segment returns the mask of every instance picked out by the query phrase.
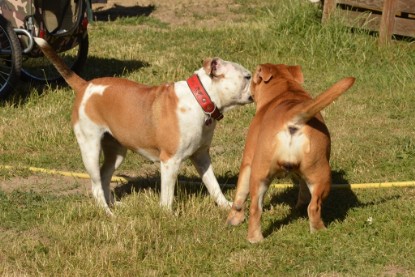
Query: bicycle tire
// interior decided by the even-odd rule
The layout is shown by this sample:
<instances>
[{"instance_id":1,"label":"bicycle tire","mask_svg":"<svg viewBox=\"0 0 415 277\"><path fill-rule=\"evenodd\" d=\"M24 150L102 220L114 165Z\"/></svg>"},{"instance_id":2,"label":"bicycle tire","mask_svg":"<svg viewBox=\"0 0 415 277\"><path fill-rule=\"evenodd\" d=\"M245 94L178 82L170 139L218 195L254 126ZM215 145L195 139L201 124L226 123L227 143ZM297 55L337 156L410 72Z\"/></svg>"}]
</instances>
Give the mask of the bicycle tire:
<instances>
[{"instance_id":1,"label":"bicycle tire","mask_svg":"<svg viewBox=\"0 0 415 277\"><path fill-rule=\"evenodd\" d=\"M64 81L62 77L53 66L46 57L42 56L37 58L27 58L23 62L21 73L23 79L29 81L33 81L44 84L49 83L60 83ZM88 54L89 46L89 41L88 34L85 34L80 40L78 45L74 48L64 52L58 54L64 59L66 63L75 73L80 74L80 73L86 62Z\"/></svg>"},{"instance_id":2,"label":"bicycle tire","mask_svg":"<svg viewBox=\"0 0 415 277\"><path fill-rule=\"evenodd\" d=\"M20 42L9 21L7 21L4 17L0 15L0 99L4 99L7 98L15 87L20 77L22 62L22 52Z\"/></svg>"}]
</instances>

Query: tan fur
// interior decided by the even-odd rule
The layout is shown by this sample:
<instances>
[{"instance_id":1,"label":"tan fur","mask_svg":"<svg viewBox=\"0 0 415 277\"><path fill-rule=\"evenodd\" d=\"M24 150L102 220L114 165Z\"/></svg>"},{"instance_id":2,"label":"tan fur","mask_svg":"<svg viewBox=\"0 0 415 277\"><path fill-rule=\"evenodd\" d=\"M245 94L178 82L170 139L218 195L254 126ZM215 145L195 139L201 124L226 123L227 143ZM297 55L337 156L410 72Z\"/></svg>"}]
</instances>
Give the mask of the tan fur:
<instances>
[{"instance_id":1,"label":"tan fur","mask_svg":"<svg viewBox=\"0 0 415 277\"><path fill-rule=\"evenodd\" d=\"M260 222L264 194L273 178L288 175L299 182L300 190L297 205L299 207L308 203L308 213L311 231L325 228L321 216L321 204L330 191L331 179L331 172L329 164L330 152L330 134L319 111L331 103L354 84L354 78L349 77L338 82L325 92L314 99L299 85L303 82L303 75L299 66L264 64L257 67L251 86L252 93L256 104L256 113L249 128L233 206L227 220L229 224L236 225L241 223L244 219L244 205L249 191L251 198L250 215L248 227L248 241L257 242L263 239L261 231Z\"/></svg>"},{"instance_id":2,"label":"tan fur","mask_svg":"<svg viewBox=\"0 0 415 277\"><path fill-rule=\"evenodd\" d=\"M120 143L131 150L144 149L163 160L167 159L176 151L178 143L179 137L177 117L166 117L165 114L170 114L177 109L178 100L175 94L173 84L158 86L146 86L127 80L121 80L117 78L101 78L94 81L102 85L109 85L105 92L105 97L97 94L93 95L88 101L85 108L88 117L97 124L108 127L112 135L117 138ZM115 83L117 89L112 89ZM120 93L122 90L122 98Z\"/></svg>"},{"instance_id":3,"label":"tan fur","mask_svg":"<svg viewBox=\"0 0 415 277\"><path fill-rule=\"evenodd\" d=\"M109 207L115 203L110 190L111 176L125 158L128 149L141 154L153 161L160 162L161 183L160 196L160 204L168 209L172 209L175 186L181 163L187 158L191 160L210 194L217 204L222 207L230 207L231 203L225 197L214 174L209 152L216 121L209 121L210 115L206 114L195 98L187 82L183 81L155 86L148 86L120 78L101 78L85 81L72 71L47 43L42 38L33 38L45 55L54 65L66 81L76 93L72 114L72 125L81 151L83 163L91 178L93 196L109 215L113 215ZM217 108L221 113L235 106L251 103L250 85L251 73L240 65L217 58L206 58L203 63L203 67L194 72Z\"/></svg>"}]
</instances>

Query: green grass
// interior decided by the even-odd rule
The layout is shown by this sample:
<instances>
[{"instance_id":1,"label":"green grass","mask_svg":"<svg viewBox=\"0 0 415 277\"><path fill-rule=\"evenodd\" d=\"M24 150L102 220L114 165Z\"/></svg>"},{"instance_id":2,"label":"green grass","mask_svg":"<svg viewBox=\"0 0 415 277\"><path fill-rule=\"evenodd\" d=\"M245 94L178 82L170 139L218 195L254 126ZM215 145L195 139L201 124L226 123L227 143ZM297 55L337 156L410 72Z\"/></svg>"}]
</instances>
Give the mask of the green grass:
<instances>
[{"instance_id":1,"label":"green grass","mask_svg":"<svg viewBox=\"0 0 415 277\"><path fill-rule=\"evenodd\" d=\"M291 201L294 197L295 191L271 191L267 198L267 209L263 219L264 230L269 234L264 242L258 245L251 245L245 240L246 225L236 228L227 227L224 223L225 211L219 209L204 196L180 192L174 216L158 208L158 195L152 190L146 190L124 197L122 206L116 209L117 218L109 219L86 197L76 196L61 197L23 192L0 194L2 213L0 217L2 221L1 230L2 252L0 273L35 275L39 273L49 276L64 275L146 276L151 275L198 275L313 276L326 274L330 276L378 276L392 267L402 276L414 274L413 243L414 239L413 224L415 191L411 189L390 189L381 191L361 190L355 193L334 191L328 202L330 208L336 207L336 220L330 219L329 230L312 235L308 234L308 222L305 218L290 212ZM344 218L338 219L339 213L343 213ZM342 206L336 203L343 200ZM325 208L326 215L331 211Z\"/></svg>"},{"instance_id":2,"label":"green grass","mask_svg":"<svg viewBox=\"0 0 415 277\"><path fill-rule=\"evenodd\" d=\"M232 229L224 224L227 212L216 207L201 186L178 183L173 215L159 208L159 184L157 166L130 152L117 174L142 177L141 183L135 184L136 192L124 194L118 191L123 204L115 209L116 218L108 219L85 192L84 183L71 178L57 178L47 175L37 175L36 181L42 189L20 189L20 182L29 178L30 172L23 170L11 171L0 169L0 183L19 188L0 191L0 275L93 276L223 275L288 276L415 276L414 240L415 188L355 190L334 190L325 204L323 214L329 230L309 235L307 218L300 212L292 210L296 195L296 189L268 191L263 219L264 242L253 246L245 240L247 224ZM175 26L154 18L129 18L108 22L95 22L90 27L90 44L89 59L83 75L87 79L103 76L118 76L148 84L158 84L188 78L205 57L217 56L240 63L253 71L258 63L301 64L305 78L304 86L314 97L344 76L355 76L357 80L353 88L325 110L324 115L332 137L332 169L335 183L357 183L413 180L415 175L415 81L415 47L413 41L395 41L389 46L379 48L377 37L362 30L350 30L335 19L325 26L320 24L321 10L305 1L238 1L228 12L237 15L234 20L212 25L194 24ZM70 126L70 115L74 94L68 87L39 87L23 84L17 88L17 96L0 105L0 165L31 166L84 172L79 150ZM255 110L252 104L229 112L218 125L211 150L215 172L221 183L235 183L248 126ZM200 181L189 162L182 166L179 178ZM194 14L194 22L213 19L215 13ZM59 185L65 188L80 188L78 193L59 193ZM228 198L232 198L234 189L225 191ZM130 190L130 185L121 185L121 189Z\"/></svg>"}]
</instances>

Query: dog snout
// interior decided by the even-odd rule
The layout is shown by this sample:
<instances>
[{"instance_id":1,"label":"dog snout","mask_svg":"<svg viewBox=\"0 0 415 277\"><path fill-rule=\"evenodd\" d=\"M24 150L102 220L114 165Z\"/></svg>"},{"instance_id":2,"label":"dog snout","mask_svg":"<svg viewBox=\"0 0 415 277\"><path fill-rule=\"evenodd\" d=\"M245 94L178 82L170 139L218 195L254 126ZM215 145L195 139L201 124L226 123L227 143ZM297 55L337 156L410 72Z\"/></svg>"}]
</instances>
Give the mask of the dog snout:
<instances>
[{"instance_id":1,"label":"dog snout","mask_svg":"<svg viewBox=\"0 0 415 277\"><path fill-rule=\"evenodd\" d=\"M247 101L248 103L252 103L254 101L251 91L250 87L252 79L252 74L250 72L246 72L244 75L245 81L246 79L247 88L248 92L247 90Z\"/></svg>"},{"instance_id":2,"label":"dog snout","mask_svg":"<svg viewBox=\"0 0 415 277\"><path fill-rule=\"evenodd\" d=\"M245 91L245 92L242 98L244 103L247 104L254 102L254 100L250 90L249 90Z\"/></svg>"}]
</instances>

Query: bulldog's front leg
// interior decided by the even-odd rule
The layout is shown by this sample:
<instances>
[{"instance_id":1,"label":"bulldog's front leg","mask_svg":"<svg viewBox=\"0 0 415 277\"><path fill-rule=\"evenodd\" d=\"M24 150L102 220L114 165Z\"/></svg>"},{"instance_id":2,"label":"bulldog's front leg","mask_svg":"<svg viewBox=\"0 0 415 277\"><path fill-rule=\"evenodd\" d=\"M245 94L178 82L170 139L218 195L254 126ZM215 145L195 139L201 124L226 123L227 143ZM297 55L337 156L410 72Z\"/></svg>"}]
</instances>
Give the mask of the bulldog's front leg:
<instances>
[{"instance_id":1,"label":"bulldog's front leg","mask_svg":"<svg viewBox=\"0 0 415 277\"><path fill-rule=\"evenodd\" d=\"M201 149L195 153L191 156L191 160L202 179L203 182L211 196L219 207L227 208L231 207L232 203L228 201L225 197L222 192L219 184L214 174L213 169L211 162L210 156L207 149Z\"/></svg>"},{"instance_id":2,"label":"bulldog's front leg","mask_svg":"<svg viewBox=\"0 0 415 277\"><path fill-rule=\"evenodd\" d=\"M168 210L172 210L173 201L174 197L175 186L179 169L181 162L182 161L172 158L168 160L160 162L161 174L161 188L160 205L168 209Z\"/></svg>"}]
</instances>

